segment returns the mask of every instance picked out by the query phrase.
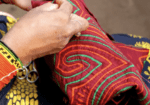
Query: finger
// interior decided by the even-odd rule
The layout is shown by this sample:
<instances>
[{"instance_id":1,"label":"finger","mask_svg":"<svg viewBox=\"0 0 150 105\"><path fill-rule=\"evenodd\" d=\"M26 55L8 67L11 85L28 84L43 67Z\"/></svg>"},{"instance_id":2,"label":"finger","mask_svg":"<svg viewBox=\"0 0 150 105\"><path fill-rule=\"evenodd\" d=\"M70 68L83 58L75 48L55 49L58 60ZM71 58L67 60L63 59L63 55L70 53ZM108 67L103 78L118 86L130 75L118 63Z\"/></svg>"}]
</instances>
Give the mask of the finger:
<instances>
[{"instance_id":1,"label":"finger","mask_svg":"<svg viewBox=\"0 0 150 105\"><path fill-rule=\"evenodd\" d=\"M77 37L79 37L81 34L81 32L78 32L74 35Z\"/></svg>"},{"instance_id":2,"label":"finger","mask_svg":"<svg viewBox=\"0 0 150 105\"><path fill-rule=\"evenodd\" d=\"M73 35L85 30L88 28L89 24L87 20L75 14L71 14L71 17L68 25L68 29L71 36L72 38Z\"/></svg>"},{"instance_id":3,"label":"finger","mask_svg":"<svg viewBox=\"0 0 150 105\"><path fill-rule=\"evenodd\" d=\"M22 9L27 10L27 11L31 9L32 8L31 1L32 0L11 0L12 4L14 4Z\"/></svg>"},{"instance_id":4,"label":"finger","mask_svg":"<svg viewBox=\"0 0 150 105\"><path fill-rule=\"evenodd\" d=\"M60 6L59 9L68 14L71 14L73 9L73 6L66 0L56 0L56 3Z\"/></svg>"},{"instance_id":5,"label":"finger","mask_svg":"<svg viewBox=\"0 0 150 105\"><path fill-rule=\"evenodd\" d=\"M54 4L50 2L46 3L36 8L39 10L42 11L49 11L53 10L58 9L58 4Z\"/></svg>"}]
</instances>

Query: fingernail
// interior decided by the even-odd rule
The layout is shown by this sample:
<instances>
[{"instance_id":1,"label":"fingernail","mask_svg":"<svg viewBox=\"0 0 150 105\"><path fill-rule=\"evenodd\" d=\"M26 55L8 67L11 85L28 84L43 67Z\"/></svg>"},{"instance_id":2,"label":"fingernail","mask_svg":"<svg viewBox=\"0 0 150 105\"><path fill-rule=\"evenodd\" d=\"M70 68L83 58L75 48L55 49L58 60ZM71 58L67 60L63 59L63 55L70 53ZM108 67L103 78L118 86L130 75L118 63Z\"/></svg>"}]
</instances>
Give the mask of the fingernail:
<instances>
[{"instance_id":1,"label":"fingernail","mask_svg":"<svg viewBox=\"0 0 150 105\"><path fill-rule=\"evenodd\" d=\"M74 35L77 37L79 37L81 34L81 32L79 32Z\"/></svg>"}]
</instances>

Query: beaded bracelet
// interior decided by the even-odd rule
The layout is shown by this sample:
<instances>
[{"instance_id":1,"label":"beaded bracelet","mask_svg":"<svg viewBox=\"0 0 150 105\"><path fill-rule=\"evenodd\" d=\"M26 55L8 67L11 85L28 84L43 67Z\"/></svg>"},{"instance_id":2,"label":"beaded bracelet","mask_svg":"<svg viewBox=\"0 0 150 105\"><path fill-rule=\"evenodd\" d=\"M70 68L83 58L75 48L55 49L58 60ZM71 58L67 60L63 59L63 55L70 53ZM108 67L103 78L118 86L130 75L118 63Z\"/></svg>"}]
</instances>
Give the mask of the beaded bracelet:
<instances>
[{"instance_id":1,"label":"beaded bracelet","mask_svg":"<svg viewBox=\"0 0 150 105\"><path fill-rule=\"evenodd\" d=\"M6 44L1 41L0 42L0 54L2 54L9 63L10 61L10 65L11 63L14 67L15 65L15 68L22 68L23 66L22 62L20 60L17 56Z\"/></svg>"}]
</instances>

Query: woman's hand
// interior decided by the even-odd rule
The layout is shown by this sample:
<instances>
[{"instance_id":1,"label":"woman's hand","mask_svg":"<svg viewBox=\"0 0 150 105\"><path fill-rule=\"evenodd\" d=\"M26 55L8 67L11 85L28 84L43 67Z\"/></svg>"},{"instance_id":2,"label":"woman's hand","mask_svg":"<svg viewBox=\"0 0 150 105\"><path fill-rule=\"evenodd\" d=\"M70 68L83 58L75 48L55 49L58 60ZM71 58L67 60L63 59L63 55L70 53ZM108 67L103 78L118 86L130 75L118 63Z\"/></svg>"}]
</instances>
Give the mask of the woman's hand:
<instances>
[{"instance_id":1,"label":"woman's hand","mask_svg":"<svg viewBox=\"0 0 150 105\"><path fill-rule=\"evenodd\" d=\"M63 49L73 35L86 29L89 25L87 20L74 14L71 14L73 6L66 0L56 0L58 4L47 3L30 11L19 20L15 25L2 39L3 42L13 50L23 63L24 64L26 64L32 60L47 55L56 53Z\"/></svg>"}]
</instances>

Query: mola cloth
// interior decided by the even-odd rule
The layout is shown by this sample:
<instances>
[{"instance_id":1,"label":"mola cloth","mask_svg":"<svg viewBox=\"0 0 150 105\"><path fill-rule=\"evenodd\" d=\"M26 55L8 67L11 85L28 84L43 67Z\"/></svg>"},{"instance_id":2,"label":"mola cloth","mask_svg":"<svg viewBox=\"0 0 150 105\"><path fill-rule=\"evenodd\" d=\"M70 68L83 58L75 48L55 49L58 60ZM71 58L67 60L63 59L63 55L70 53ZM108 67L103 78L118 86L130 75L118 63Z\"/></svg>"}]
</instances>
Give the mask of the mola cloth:
<instances>
[{"instance_id":1,"label":"mola cloth","mask_svg":"<svg viewBox=\"0 0 150 105\"><path fill-rule=\"evenodd\" d=\"M68 96L69 104L74 105L99 105L110 104L110 100L114 101L116 105L120 103L125 99L126 100L125 104L131 104L130 101L144 105L145 104L150 104L150 92L148 86L143 82L141 74L143 67L143 62L147 59L149 50L126 45L121 43L112 42L103 30L98 23L96 19L86 6L83 0L68 0L73 6L73 13L78 15L88 20L89 26L87 30L82 32L80 37L73 37L63 50L56 54L45 57L45 59L50 66L49 66L52 71L53 80L57 83L61 90ZM119 97L124 93L131 94L131 96L127 99L124 97L116 103L115 97ZM32 2L33 6L36 7L41 2Z\"/></svg>"},{"instance_id":2,"label":"mola cloth","mask_svg":"<svg viewBox=\"0 0 150 105\"><path fill-rule=\"evenodd\" d=\"M113 35L109 37L107 33L101 28L98 22L92 13L88 9L85 4L83 0L68 0L73 6L73 13L78 15L88 20L89 24L88 29L82 32L80 37L73 37L63 50L56 54L45 56L44 59L48 66L51 71L51 77L47 77L49 70L42 76L41 76L44 71L46 71L45 68L38 70L40 78L40 82L46 83L43 88L43 89L47 90L48 84L52 86L51 82L47 81L42 81L46 78L50 78L59 88L61 92L56 94L58 98L62 91L64 94L63 102L67 105L114 105L126 105L137 104L146 105L150 104L150 92L149 88L150 70L150 66L146 66L150 63L149 43L147 38L147 45L148 46L144 47L144 39L130 35L122 34ZM28 84L22 87L26 82L20 83L20 80L18 80L19 87L22 89L16 87L17 83L13 84L11 89L6 96L8 105L14 104L15 105L22 103L26 104L31 98L30 105L37 105L37 103L40 105L63 105L54 103L54 101L50 103L50 100L44 100L46 96L39 94L38 99L39 101L34 102L35 98L33 94L36 93L36 99L37 97L37 91L34 92L28 96L28 90L24 89L32 84ZM48 1L32 1L32 6L35 7L40 6ZM17 89L24 92L28 97L28 98L21 94L21 98L18 98L18 93L16 93ZM130 38L132 43L127 43L126 38ZM53 95L49 93L49 97L53 97ZM121 39L120 35L124 35L125 36ZM51 1L55 4L55 0ZM113 40L110 40L110 37L112 37ZM33 87L35 87L36 83ZM55 91L55 89L51 91ZM4 97L1 98L5 99ZM11 99L11 101L8 100Z\"/></svg>"}]
</instances>

